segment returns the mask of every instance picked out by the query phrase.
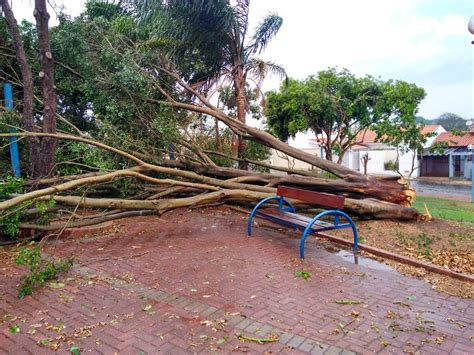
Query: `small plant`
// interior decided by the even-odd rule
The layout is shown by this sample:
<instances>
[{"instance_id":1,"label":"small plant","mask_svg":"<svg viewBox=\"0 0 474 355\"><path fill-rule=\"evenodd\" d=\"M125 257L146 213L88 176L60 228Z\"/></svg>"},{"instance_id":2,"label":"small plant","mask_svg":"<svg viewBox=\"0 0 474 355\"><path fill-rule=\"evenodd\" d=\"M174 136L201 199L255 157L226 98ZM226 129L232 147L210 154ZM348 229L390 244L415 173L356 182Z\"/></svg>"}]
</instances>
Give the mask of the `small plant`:
<instances>
[{"instance_id":1,"label":"small plant","mask_svg":"<svg viewBox=\"0 0 474 355\"><path fill-rule=\"evenodd\" d=\"M434 238L429 236L424 233L422 233L417 236L415 240L415 241L417 245L417 249L418 253L428 258L430 258L432 253L431 246L434 240Z\"/></svg>"},{"instance_id":2,"label":"small plant","mask_svg":"<svg viewBox=\"0 0 474 355\"><path fill-rule=\"evenodd\" d=\"M55 278L58 273L67 271L72 267L73 261L73 257L65 260L59 258L55 259L47 259L42 253L40 247L33 242L25 246L20 247L18 254L15 260L17 265L23 265L27 267L28 273L22 277L18 292L18 297L21 299L27 295L31 295L34 287L38 287L43 286L46 281Z\"/></svg>"},{"instance_id":3,"label":"small plant","mask_svg":"<svg viewBox=\"0 0 474 355\"><path fill-rule=\"evenodd\" d=\"M42 201L36 202L35 207L39 210L41 215L40 216L37 221L37 224L44 225L48 224L51 219L53 216L48 210L52 208L56 205L56 201L55 200L51 198L50 200L46 201Z\"/></svg>"},{"instance_id":4,"label":"small plant","mask_svg":"<svg viewBox=\"0 0 474 355\"><path fill-rule=\"evenodd\" d=\"M19 234L19 230L20 218L22 207L21 206L12 209L8 209L0 213L0 231L9 236L13 237ZM0 183L0 201L10 198L10 195L14 193L22 193L23 191L24 180L20 178L16 178L12 176L7 176L4 182Z\"/></svg>"},{"instance_id":5,"label":"small plant","mask_svg":"<svg viewBox=\"0 0 474 355\"><path fill-rule=\"evenodd\" d=\"M384 163L384 170L389 171L398 171L399 169L399 165L398 161L394 161L390 160Z\"/></svg>"},{"instance_id":6,"label":"small plant","mask_svg":"<svg viewBox=\"0 0 474 355\"><path fill-rule=\"evenodd\" d=\"M309 280L311 277L311 273L306 271L298 271L294 273L295 277L301 277L305 280Z\"/></svg>"}]
</instances>

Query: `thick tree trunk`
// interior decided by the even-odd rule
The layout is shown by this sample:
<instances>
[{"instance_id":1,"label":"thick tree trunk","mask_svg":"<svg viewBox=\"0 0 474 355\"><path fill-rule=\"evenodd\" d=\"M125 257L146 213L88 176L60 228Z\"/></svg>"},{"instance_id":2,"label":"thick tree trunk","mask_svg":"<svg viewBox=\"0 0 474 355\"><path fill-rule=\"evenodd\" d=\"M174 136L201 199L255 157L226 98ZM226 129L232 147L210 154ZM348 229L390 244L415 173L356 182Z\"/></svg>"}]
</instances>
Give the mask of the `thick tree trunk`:
<instances>
[{"instance_id":1,"label":"thick tree trunk","mask_svg":"<svg viewBox=\"0 0 474 355\"><path fill-rule=\"evenodd\" d=\"M53 199L62 205L78 206L88 208L114 209L127 210L155 210L161 214L173 209L186 207L203 205L220 201L237 202L241 202L245 201L253 204L264 198L276 195L276 189L272 192L263 192L243 190L231 190L226 189L218 191L210 192L189 197L157 200L131 200L104 198L85 198L78 196L63 196L49 195L39 198L39 200L46 200ZM414 209L401 206L373 199L356 200L352 199L345 199L344 209L354 213L362 217L382 219L392 219L412 221L420 218L420 214ZM296 206L305 207L309 206L300 201L291 200Z\"/></svg>"},{"instance_id":2,"label":"thick tree trunk","mask_svg":"<svg viewBox=\"0 0 474 355\"><path fill-rule=\"evenodd\" d=\"M0 0L0 4L2 9L10 32L15 50L16 59L21 71L23 87L23 116L22 121L24 129L30 132L34 132L33 97L33 81L31 71L23 45L18 25L11 8L8 0ZM30 172L33 176L41 164L39 150L40 149L38 137L32 136L28 138L30 159Z\"/></svg>"},{"instance_id":3,"label":"thick tree trunk","mask_svg":"<svg viewBox=\"0 0 474 355\"><path fill-rule=\"evenodd\" d=\"M35 8L34 13L38 35L41 69L40 73L41 85L41 90L43 101L43 133L56 133L56 109L57 101L54 83L54 63L50 45L48 24L49 20L49 16L46 5L46 0L35 0ZM56 145L56 139L49 137L44 137L41 143L41 164L38 170L39 176L49 176L52 172L54 164L54 160Z\"/></svg>"},{"instance_id":4,"label":"thick tree trunk","mask_svg":"<svg viewBox=\"0 0 474 355\"><path fill-rule=\"evenodd\" d=\"M245 125L246 123L246 109L245 86L245 81L246 83L245 75L240 65L235 69L234 78L234 93L236 102L237 120ZM233 146L236 146L236 152L234 152L234 156L239 158L243 158L245 151L246 143L242 136L236 135L234 143L233 141ZM246 170L248 169L248 164L244 161L239 161L239 168Z\"/></svg>"},{"instance_id":5,"label":"thick tree trunk","mask_svg":"<svg viewBox=\"0 0 474 355\"><path fill-rule=\"evenodd\" d=\"M359 180L350 181L339 179L329 179L316 177L293 175L279 176L271 174L251 172L251 175L268 180L268 186L286 185L324 192L340 194L357 198L371 197L406 206L406 200L407 194L412 200L415 194L414 190L405 188L402 183L393 184L392 189L386 189L385 178L380 180L375 177L371 185ZM217 166L210 166L187 162L165 160L160 163L164 166L177 168L185 170L191 170L199 174L224 178L233 178L245 176L249 176L249 172L244 170ZM399 179L397 177L392 179Z\"/></svg>"}]
</instances>

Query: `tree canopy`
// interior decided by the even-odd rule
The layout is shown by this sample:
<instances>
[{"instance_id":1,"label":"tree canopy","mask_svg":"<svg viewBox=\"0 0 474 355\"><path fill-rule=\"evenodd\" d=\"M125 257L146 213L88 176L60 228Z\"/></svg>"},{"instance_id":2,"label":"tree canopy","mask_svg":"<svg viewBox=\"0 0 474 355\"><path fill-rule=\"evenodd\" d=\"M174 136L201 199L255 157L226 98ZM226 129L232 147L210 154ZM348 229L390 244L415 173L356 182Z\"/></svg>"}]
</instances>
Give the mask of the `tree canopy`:
<instances>
[{"instance_id":1,"label":"tree canopy","mask_svg":"<svg viewBox=\"0 0 474 355\"><path fill-rule=\"evenodd\" d=\"M377 79L371 76L357 77L346 69L330 68L300 81L291 78L287 84L281 86L279 92L267 92L268 104L266 111L267 123L272 130L282 141L295 136L297 132L313 131L325 151L326 158L331 161L334 155L338 155L338 162L341 163L345 152L352 146L357 143L356 136L365 129L374 129L381 137L388 132L387 128L399 132L401 128L416 126L415 116L420 102L425 96L425 91L414 84L398 81Z\"/></svg>"}]
</instances>

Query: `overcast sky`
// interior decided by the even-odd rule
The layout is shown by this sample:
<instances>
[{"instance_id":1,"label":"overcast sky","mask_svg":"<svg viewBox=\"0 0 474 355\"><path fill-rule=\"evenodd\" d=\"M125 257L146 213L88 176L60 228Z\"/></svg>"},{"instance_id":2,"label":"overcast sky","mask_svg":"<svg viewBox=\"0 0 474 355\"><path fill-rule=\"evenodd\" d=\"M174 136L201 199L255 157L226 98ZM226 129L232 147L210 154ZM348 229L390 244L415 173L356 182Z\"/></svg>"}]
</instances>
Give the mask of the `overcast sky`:
<instances>
[{"instance_id":1,"label":"overcast sky","mask_svg":"<svg viewBox=\"0 0 474 355\"><path fill-rule=\"evenodd\" d=\"M465 118L473 117L474 86L473 73L474 45L469 44L474 37L468 33L467 24L470 17L474 13L472 0L320 0L252 0L251 5L250 22L254 28L261 18L272 11L283 17L283 26L261 57L283 65L290 77L301 79L332 66L347 68L357 75L369 74L384 79L400 79L417 84L427 90L427 97L421 104L419 114L427 118L435 118L444 112L453 112ZM15 13L18 19L26 18L32 20L33 0L13 0ZM55 0L56 4L65 6L65 12L74 16L82 11L84 0ZM278 88L278 79L268 79L265 85L266 90Z\"/></svg>"}]
</instances>

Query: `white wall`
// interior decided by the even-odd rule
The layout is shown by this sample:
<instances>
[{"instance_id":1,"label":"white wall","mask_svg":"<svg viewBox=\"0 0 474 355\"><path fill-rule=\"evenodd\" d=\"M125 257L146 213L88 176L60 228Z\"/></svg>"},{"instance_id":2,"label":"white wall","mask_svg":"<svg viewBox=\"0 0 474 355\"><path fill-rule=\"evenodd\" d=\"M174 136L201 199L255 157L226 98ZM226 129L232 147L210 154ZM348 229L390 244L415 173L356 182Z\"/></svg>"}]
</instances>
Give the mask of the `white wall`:
<instances>
[{"instance_id":1,"label":"white wall","mask_svg":"<svg viewBox=\"0 0 474 355\"><path fill-rule=\"evenodd\" d=\"M315 168L307 163L296 159L289 156L276 150L272 149L272 153L270 159L270 164L274 166L296 169L307 170L311 170ZM320 157L320 148L313 148L303 149L299 148L303 151L310 154L315 156Z\"/></svg>"},{"instance_id":2,"label":"white wall","mask_svg":"<svg viewBox=\"0 0 474 355\"><path fill-rule=\"evenodd\" d=\"M432 146L434 142L434 141L438 135L447 131L441 126L440 126L433 132L437 133L435 135L427 139L426 143L424 144L424 148L428 148Z\"/></svg>"},{"instance_id":3,"label":"white wall","mask_svg":"<svg viewBox=\"0 0 474 355\"><path fill-rule=\"evenodd\" d=\"M418 177L420 172L419 173L420 162L418 158L416 156L416 152L410 151L409 152L404 154L400 154L399 159L399 171L403 176L408 177L411 171L412 165L412 161L414 154L415 156L415 160L414 165L415 169L412 174L411 177L413 178Z\"/></svg>"}]
</instances>

